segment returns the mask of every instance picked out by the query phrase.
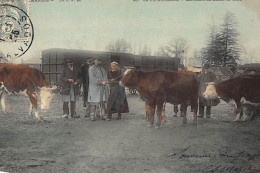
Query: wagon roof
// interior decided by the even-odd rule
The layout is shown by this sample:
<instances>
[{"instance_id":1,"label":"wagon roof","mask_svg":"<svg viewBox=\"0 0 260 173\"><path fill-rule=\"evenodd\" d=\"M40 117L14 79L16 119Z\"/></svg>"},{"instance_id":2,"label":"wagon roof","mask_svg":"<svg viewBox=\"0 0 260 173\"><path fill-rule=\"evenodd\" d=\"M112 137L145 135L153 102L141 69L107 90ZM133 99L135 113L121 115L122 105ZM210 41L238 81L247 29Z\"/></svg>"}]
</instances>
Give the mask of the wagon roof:
<instances>
[{"instance_id":1,"label":"wagon roof","mask_svg":"<svg viewBox=\"0 0 260 173\"><path fill-rule=\"evenodd\" d=\"M118 54L133 55L129 53L121 53L115 52L99 51L88 50L72 49L56 48L50 48L52 49L47 49L42 51L43 54L53 52L69 53L80 53L84 54L86 53L101 54Z\"/></svg>"},{"instance_id":2,"label":"wagon roof","mask_svg":"<svg viewBox=\"0 0 260 173\"><path fill-rule=\"evenodd\" d=\"M260 71L260 63L253 63L249 64L245 64L240 66L239 69L244 70L245 70Z\"/></svg>"},{"instance_id":3,"label":"wagon roof","mask_svg":"<svg viewBox=\"0 0 260 173\"><path fill-rule=\"evenodd\" d=\"M210 71L214 72L216 74L214 75L221 76L233 76L234 75L232 71L227 67L213 67L209 69L211 70Z\"/></svg>"}]
</instances>

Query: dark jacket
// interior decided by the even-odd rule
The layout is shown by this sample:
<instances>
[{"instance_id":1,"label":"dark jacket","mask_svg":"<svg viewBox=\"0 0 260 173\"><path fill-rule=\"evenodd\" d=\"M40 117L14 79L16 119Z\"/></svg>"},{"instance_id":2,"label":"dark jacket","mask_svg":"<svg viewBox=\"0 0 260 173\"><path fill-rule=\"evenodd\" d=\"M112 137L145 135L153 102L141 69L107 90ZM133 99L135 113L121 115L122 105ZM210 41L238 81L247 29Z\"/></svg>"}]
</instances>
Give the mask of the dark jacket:
<instances>
[{"instance_id":1,"label":"dark jacket","mask_svg":"<svg viewBox=\"0 0 260 173\"><path fill-rule=\"evenodd\" d=\"M74 67L72 72L71 69L66 65L63 70L61 76L60 81L61 79L62 84L61 85L61 94L64 95L69 95L70 93L71 82L68 81L68 79L74 79L74 82L77 82L77 85L74 85L75 93L75 95L79 95L80 88L81 82L82 84L82 79L79 75L79 70L78 70Z\"/></svg>"},{"instance_id":2,"label":"dark jacket","mask_svg":"<svg viewBox=\"0 0 260 173\"><path fill-rule=\"evenodd\" d=\"M82 78L83 86L83 101L86 102L87 102L88 97L89 81L89 69L90 65L86 63L87 64L85 64L81 66L80 77Z\"/></svg>"}]
</instances>

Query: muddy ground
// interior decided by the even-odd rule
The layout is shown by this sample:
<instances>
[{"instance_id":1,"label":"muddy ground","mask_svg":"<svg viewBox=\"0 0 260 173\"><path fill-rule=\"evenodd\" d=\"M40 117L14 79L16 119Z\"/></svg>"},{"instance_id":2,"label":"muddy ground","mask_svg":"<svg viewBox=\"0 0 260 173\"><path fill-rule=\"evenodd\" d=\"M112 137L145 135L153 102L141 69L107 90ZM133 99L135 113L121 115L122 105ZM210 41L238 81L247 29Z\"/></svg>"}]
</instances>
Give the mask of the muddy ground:
<instances>
[{"instance_id":1,"label":"muddy ground","mask_svg":"<svg viewBox=\"0 0 260 173\"><path fill-rule=\"evenodd\" d=\"M145 119L144 102L139 99L139 96L127 94L130 109L130 113L124 114L122 120L113 120L109 122L101 120L93 122L88 118L83 118L84 110L82 106L82 102L78 102L78 114L83 116L78 119L63 119L58 117L62 114L62 104L60 95L55 95L50 108L47 112L39 112L45 120L38 120L27 115L29 103L27 98L19 96L11 96L7 98L7 107L9 112L6 116L0 110L0 171L13 172L39 173L66 172L70 173L85 172L94 172L108 173L123 172L138 173L142 172L163 173L174 172L178 173L215 172L260 172L260 119L259 117L254 121L235 123L231 123L233 108L222 101L219 106L212 109L212 118L199 118L197 127L192 125L191 117L188 117L188 124L186 127L182 126L182 117L173 117L173 105L167 105L166 110L167 115L166 122L160 129L148 128Z\"/></svg>"}]
</instances>

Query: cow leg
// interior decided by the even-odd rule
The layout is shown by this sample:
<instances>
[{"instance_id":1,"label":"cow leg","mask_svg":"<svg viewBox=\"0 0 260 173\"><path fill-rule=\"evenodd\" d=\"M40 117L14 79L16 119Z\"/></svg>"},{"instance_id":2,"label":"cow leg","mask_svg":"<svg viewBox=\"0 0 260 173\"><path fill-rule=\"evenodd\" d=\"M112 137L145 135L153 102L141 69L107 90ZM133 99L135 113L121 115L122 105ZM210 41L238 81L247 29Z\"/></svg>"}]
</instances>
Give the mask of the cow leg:
<instances>
[{"instance_id":1,"label":"cow leg","mask_svg":"<svg viewBox=\"0 0 260 173\"><path fill-rule=\"evenodd\" d=\"M4 115L5 114L8 113L6 111L5 98L3 91L0 95L1 100L1 104Z\"/></svg>"},{"instance_id":2,"label":"cow leg","mask_svg":"<svg viewBox=\"0 0 260 173\"><path fill-rule=\"evenodd\" d=\"M145 104L146 116L146 120L149 121L150 121L149 111L148 111L150 108L148 104L146 102Z\"/></svg>"},{"instance_id":3,"label":"cow leg","mask_svg":"<svg viewBox=\"0 0 260 173\"><path fill-rule=\"evenodd\" d=\"M197 125L197 118L198 104L197 100L196 100L192 102L191 107L191 108L193 112L193 124L196 125Z\"/></svg>"},{"instance_id":4,"label":"cow leg","mask_svg":"<svg viewBox=\"0 0 260 173\"><path fill-rule=\"evenodd\" d=\"M30 105L28 113L29 116L32 116L33 108L31 103L30 101Z\"/></svg>"},{"instance_id":5,"label":"cow leg","mask_svg":"<svg viewBox=\"0 0 260 173\"><path fill-rule=\"evenodd\" d=\"M166 106L166 102L164 102L163 105L163 117L165 123L166 121L166 116L165 112Z\"/></svg>"},{"instance_id":6,"label":"cow leg","mask_svg":"<svg viewBox=\"0 0 260 173\"><path fill-rule=\"evenodd\" d=\"M182 111L183 121L183 125L186 125L187 123L187 119L186 115L187 109L187 104L183 104Z\"/></svg>"},{"instance_id":7,"label":"cow leg","mask_svg":"<svg viewBox=\"0 0 260 173\"><path fill-rule=\"evenodd\" d=\"M149 125L147 126L152 127L154 123L154 117L155 109L155 105L153 104L154 105L146 104L146 112L148 119Z\"/></svg>"},{"instance_id":8,"label":"cow leg","mask_svg":"<svg viewBox=\"0 0 260 173\"><path fill-rule=\"evenodd\" d=\"M37 105L37 101L36 97L32 92L31 90L27 90L27 94L30 100L31 103L31 107L30 105L31 108L32 106L31 111L29 107L29 116L33 111L34 109L35 115L36 118L40 118L38 114Z\"/></svg>"},{"instance_id":9,"label":"cow leg","mask_svg":"<svg viewBox=\"0 0 260 173\"><path fill-rule=\"evenodd\" d=\"M157 105L157 115L158 119L156 125L158 126L156 127L160 127L161 123L161 122L163 119L163 102L159 103Z\"/></svg>"},{"instance_id":10,"label":"cow leg","mask_svg":"<svg viewBox=\"0 0 260 173\"><path fill-rule=\"evenodd\" d=\"M238 100L235 100L236 105L235 116L235 117L233 121L237 121L241 119L241 108L242 110L240 99L236 99Z\"/></svg>"}]
</instances>

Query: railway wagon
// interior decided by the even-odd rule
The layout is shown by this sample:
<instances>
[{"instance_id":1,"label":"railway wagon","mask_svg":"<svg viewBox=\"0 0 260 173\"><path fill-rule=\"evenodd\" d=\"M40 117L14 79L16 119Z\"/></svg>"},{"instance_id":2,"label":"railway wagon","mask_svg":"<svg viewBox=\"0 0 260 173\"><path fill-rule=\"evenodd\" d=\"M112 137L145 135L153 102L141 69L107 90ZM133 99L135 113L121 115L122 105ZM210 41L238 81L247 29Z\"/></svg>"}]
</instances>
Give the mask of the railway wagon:
<instances>
[{"instance_id":1,"label":"railway wagon","mask_svg":"<svg viewBox=\"0 0 260 173\"><path fill-rule=\"evenodd\" d=\"M42 51L42 64L41 68L46 77L46 79L51 85L55 84L56 85L60 85L60 76L67 59L74 59L75 63L74 63L76 68L80 68L81 65L85 62L87 57L97 58L97 57L102 59L102 66L108 71L110 67L110 63L114 61L118 62L119 66L123 70L128 67L132 67L139 70L146 71L162 70L169 71L177 71L180 63L180 58L165 57L155 56L143 56L135 55L127 53L104 52L100 51L78 50L70 49L48 49Z\"/></svg>"}]
</instances>

